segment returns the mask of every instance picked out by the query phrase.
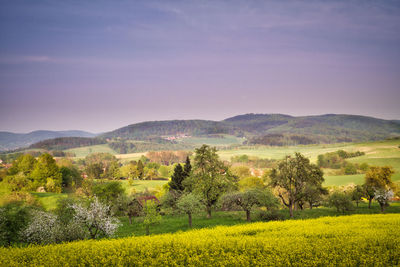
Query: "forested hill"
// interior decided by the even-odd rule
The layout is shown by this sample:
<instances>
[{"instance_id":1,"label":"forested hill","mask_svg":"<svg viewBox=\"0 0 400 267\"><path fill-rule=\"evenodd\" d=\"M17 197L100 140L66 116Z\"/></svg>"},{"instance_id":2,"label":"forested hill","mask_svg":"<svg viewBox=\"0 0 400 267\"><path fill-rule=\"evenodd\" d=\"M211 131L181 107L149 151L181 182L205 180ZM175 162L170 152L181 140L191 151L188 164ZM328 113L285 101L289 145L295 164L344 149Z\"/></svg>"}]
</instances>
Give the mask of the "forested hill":
<instances>
[{"instance_id":1,"label":"forested hill","mask_svg":"<svg viewBox=\"0 0 400 267\"><path fill-rule=\"evenodd\" d=\"M70 131L52 131L40 130L24 134L22 133L0 132L0 151L5 150L11 150L15 149L29 146L34 143L53 138L64 137L92 137L96 135L88 132L72 130Z\"/></svg>"},{"instance_id":2,"label":"forested hill","mask_svg":"<svg viewBox=\"0 0 400 267\"><path fill-rule=\"evenodd\" d=\"M248 143L280 145L295 144L324 143L379 140L396 136L400 136L400 124L396 121L391 121L364 116L331 114L316 116L305 116L297 117L281 114L245 114L226 119L222 121L190 120L157 121L134 124L103 134L102 137L111 138L134 139L139 140L148 138L181 134L196 136L215 134L229 134L239 136L244 136L248 138Z\"/></svg>"},{"instance_id":3,"label":"forested hill","mask_svg":"<svg viewBox=\"0 0 400 267\"><path fill-rule=\"evenodd\" d=\"M276 140L283 136L289 143L294 139L292 143L302 144L315 143L350 142L355 141L368 141L379 140L396 136L400 136L400 124L396 121L391 121L364 116L336 114L330 114L315 116L307 116L295 117L279 114L246 114L224 120L235 127L238 127L247 132L250 143L266 144L270 144L271 138Z\"/></svg>"},{"instance_id":4,"label":"forested hill","mask_svg":"<svg viewBox=\"0 0 400 267\"><path fill-rule=\"evenodd\" d=\"M168 136L180 134L184 134L192 136L198 136L214 134L230 134L234 135L239 133L235 131L235 127L227 123L223 122L204 120L172 120L170 121L156 121L144 122L130 125L101 135L102 137L111 138L117 138L141 140L153 137Z\"/></svg>"},{"instance_id":5,"label":"forested hill","mask_svg":"<svg viewBox=\"0 0 400 267\"><path fill-rule=\"evenodd\" d=\"M124 151L140 151L150 146L152 150L169 148L176 143L174 138L184 137L179 144L183 146L186 141L191 141L186 137L209 136L223 138L225 134L233 135L239 137L246 137L248 144L259 144L281 146L290 145L324 143L372 141L400 136L400 122L395 120L386 120L363 116L330 114L317 116L305 116L297 117L281 114L245 114L226 119L222 121L198 120L185 120L153 121L134 124L105 133L94 139L80 139L62 138L39 143L32 147L45 147L49 149L56 149L68 148L86 145L109 143L113 149ZM37 131L27 134L16 134L5 132L0 132L0 150L6 150L29 146L33 143L48 139L62 137L91 137L95 134L79 131L56 132L46 131ZM130 143L125 143L129 140L146 141L146 144ZM141 149L137 148L140 146L147 145Z\"/></svg>"}]
</instances>

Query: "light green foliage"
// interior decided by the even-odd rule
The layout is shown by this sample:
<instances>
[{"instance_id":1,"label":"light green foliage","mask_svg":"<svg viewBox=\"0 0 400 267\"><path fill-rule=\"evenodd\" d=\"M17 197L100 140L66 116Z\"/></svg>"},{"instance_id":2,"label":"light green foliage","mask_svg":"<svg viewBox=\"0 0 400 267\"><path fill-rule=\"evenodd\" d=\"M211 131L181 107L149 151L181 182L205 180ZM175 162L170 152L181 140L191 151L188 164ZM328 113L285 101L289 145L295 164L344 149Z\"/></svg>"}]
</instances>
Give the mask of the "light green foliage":
<instances>
[{"instance_id":1,"label":"light green foliage","mask_svg":"<svg viewBox=\"0 0 400 267\"><path fill-rule=\"evenodd\" d=\"M257 177L251 176L247 177L242 179L238 182L239 188L241 191L253 188L263 189L265 186L265 185L262 179Z\"/></svg>"},{"instance_id":2,"label":"light green foliage","mask_svg":"<svg viewBox=\"0 0 400 267\"><path fill-rule=\"evenodd\" d=\"M351 196L352 200L356 202L357 207L362 198L365 194L365 192L362 186L356 184L351 192Z\"/></svg>"},{"instance_id":3,"label":"light green foliage","mask_svg":"<svg viewBox=\"0 0 400 267\"><path fill-rule=\"evenodd\" d=\"M365 176L365 187L367 191L369 200L370 200L374 197L379 203L381 207L382 212L384 211L384 207L388 206L388 201L393 195L394 185L391 178L394 173L393 168L389 166L385 166L381 167L371 166L367 172Z\"/></svg>"},{"instance_id":4,"label":"light green foliage","mask_svg":"<svg viewBox=\"0 0 400 267\"><path fill-rule=\"evenodd\" d=\"M234 177L230 174L228 169L218 157L216 148L211 148L205 145L195 150L193 173L192 175L184 180L185 189L193 189L194 192L201 195L206 207L208 217L211 217L211 212L221 195L230 189L234 188Z\"/></svg>"},{"instance_id":5,"label":"light green foliage","mask_svg":"<svg viewBox=\"0 0 400 267\"><path fill-rule=\"evenodd\" d=\"M116 180L117 179L121 178L120 165L117 160L112 160L114 161L111 161L108 167L105 172L104 177L107 178Z\"/></svg>"},{"instance_id":6,"label":"light green foliage","mask_svg":"<svg viewBox=\"0 0 400 267\"><path fill-rule=\"evenodd\" d=\"M23 248L0 249L0 262L6 266L18 266L22 265L37 266L59 266L67 264L71 266L132 266L136 265L145 266L161 266L166 264L180 266L226 266L234 264L240 266L369 266L398 266L400 262L400 215L394 214L385 215L358 215L338 217L329 217L307 220L292 220L281 222L255 223L230 227L218 227L211 229L196 230L182 233L152 236L132 237L115 240L87 241L56 245L42 246L35 246Z\"/></svg>"},{"instance_id":7,"label":"light green foliage","mask_svg":"<svg viewBox=\"0 0 400 267\"><path fill-rule=\"evenodd\" d=\"M345 193L345 192L338 191L334 191L329 195L328 202L329 206L334 207L336 207L338 213L339 212L341 211L343 214L347 211L350 211L354 209L353 203L352 203L351 199L351 195Z\"/></svg>"},{"instance_id":8,"label":"light green foliage","mask_svg":"<svg viewBox=\"0 0 400 267\"><path fill-rule=\"evenodd\" d=\"M247 221L251 221L251 211L255 206L264 207L268 209L274 208L278 206L278 201L269 190L262 190L252 188L254 189L249 189L242 192L232 192L224 195L222 199L223 207L230 208L234 207L236 205L242 208L246 213L246 217Z\"/></svg>"},{"instance_id":9,"label":"light green foliage","mask_svg":"<svg viewBox=\"0 0 400 267\"><path fill-rule=\"evenodd\" d=\"M293 217L293 209L296 204L303 199L305 189L307 185L313 185L319 187L321 186L324 180L322 171L315 164L311 164L308 158L305 157L299 153L295 153L295 157L288 156L278 164L278 168L272 170L270 176L271 180L271 184L276 190L284 205L288 207L289 209L290 216Z\"/></svg>"},{"instance_id":10,"label":"light green foliage","mask_svg":"<svg viewBox=\"0 0 400 267\"><path fill-rule=\"evenodd\" d=\"M240 165L238 166L234 166L230 168L232 175L234 175L241 179L251 176L250 169L248 166Z\"/></svg>"},{"instance_id":11,"label":"light green foliage","mask_svg":"<svg viewBox=\"0 0 400 267\"><path fill-rule=\"evenodd\" d=\"M178 200L176 205L179 211L188 215L188 219L189 227L192 227L192 214L202 209L204 205L201 202L201 198L193 193L189 193L182 196Z\"/></svg>"},{"instance_id":12,"label":"light green foliage","mask_svg":"<svg viewBox=\"0 0 400 267\"><path fill-rule=\"evenodd\" d=\"M92 189L93 195L94 195L103 203L110 206L113 206L113 202L121 196L125 194L125 190L120 182L116 181L111 182L99 183L98 183L94 185Z\"/></svg>"},{"instance_id":13,"label":"light green foliage","mask_svg":"<svg viewBox=\"0 0 400 267\"><path fill-rule=\"evenodd\" d=\"M24 155L19 156L13 163L12 167L8 170L8 172L10 175L14 175L18 173L22 172L24 175L29 176L33 170L37 162L36 160L32 155L28 154L24 154Z\"/></svg>"},{"instance_id":14,"label":"light green foliage","mask_svg":"<svg viewBox=\"0 0 400 267\"><path fill-rule=\"evenodd\" d=\"M60 193L61 191L62 179L62 175L53 157L49 154L45 153L39 157L34 169L31 174L34 181L34 185L36 188L40 186L45 186L46 190L50 192Z\"/></svg>"},{"instance_id":15,"label":"light green foliage","mask_svg":"<svg viewBox=\"0 0 400 267\"><path fill-rule=\"evenodd\" d=\"M168 167L169 166L161 165L158 169L158 174L159 172L160 176L165 178L169 177L169 173L170 171Z\"/></svg>"},{"instance_id":16,"label":"light green foliage","mask_svg":"<svg viewBox=\"0 0 400 267\"><path fill-rule=\"evenodd\" d=\"M146 201L143 207L143 211L144 215L143 220L143 225L145 226L146 230L146 234L148 235L150 234L149 230L150 226L157 224L161 222L161 215L158 213L157 208L157 203L156 205L155 201L149 200L147 201Z\"/></svg>"}]
</instances>

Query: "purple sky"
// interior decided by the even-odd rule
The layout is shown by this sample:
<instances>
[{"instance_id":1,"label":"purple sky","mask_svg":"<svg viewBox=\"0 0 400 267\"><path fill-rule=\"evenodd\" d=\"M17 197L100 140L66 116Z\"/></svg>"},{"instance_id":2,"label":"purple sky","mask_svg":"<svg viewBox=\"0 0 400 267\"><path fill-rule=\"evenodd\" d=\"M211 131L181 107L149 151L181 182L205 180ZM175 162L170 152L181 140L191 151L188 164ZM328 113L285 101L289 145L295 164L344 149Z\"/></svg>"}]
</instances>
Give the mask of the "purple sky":
<instances>
[{"instance_id":1,"label":"purple sky","mask_svg":"<svg viewBox=\"0 0 400 267\"><path fill-rule=\"evenodd\" d=\"M207 119L218 120L244 113L283 113L293 115L309 115L331 113L359 114L389 119L400 119L400 2L387 0L355 1L254 1L250 0L202 1L106 1L0 0L0 130L23 132L41 129L56 130L78 129L96 132L107 131L140 121L172 119Z\"/></svg>"}]
</instances>

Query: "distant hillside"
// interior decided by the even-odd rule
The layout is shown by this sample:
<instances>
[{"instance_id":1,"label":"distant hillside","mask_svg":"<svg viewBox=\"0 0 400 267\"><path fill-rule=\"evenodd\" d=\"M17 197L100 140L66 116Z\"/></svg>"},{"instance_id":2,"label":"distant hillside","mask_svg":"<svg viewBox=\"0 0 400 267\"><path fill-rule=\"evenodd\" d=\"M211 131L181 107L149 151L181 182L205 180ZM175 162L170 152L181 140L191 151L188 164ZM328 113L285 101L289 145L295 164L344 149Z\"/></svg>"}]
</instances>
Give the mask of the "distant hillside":
<instances>
[{"instance_id":1,"label":"distant hillside","mask_svg":"<svg viewBox=\"0 0 400 267\"><path fill-rule=\"evenodd\" d=\"M329 114L317 116L307 116L297 117L281 114L245 114L226 119L222 121L190 120L159 121L138 123L127 126L102 135L102 137L109 138L139 140L147 140L150 138L183 134L194 136L206 136L212 134L229 134L241 137L242 135L248 139L247 144L284 145L323 143L367 141L379 140L400 135L400 124L396 121L392 121L363 116Z\"/></svg>"},{"instance_id":2,"label":"distant hillside","mask_svg":"<svg viewBox=\"0 0 400 267\"><path fill-rule=\"evenodd\" d=\"M165 136L176 135L182 133L193 136L199 136L213 134L235 134L234 127L224 122L201 120L172 120L170 121L155 121L133 124L101 135L101 137L110 138L118 138L138 140L147 140L150 138Z\"/></svg>"},{"instance_id":3,"label":"distant hillside","mask_svg":"<svg viewBox=\"0 0 400 267\"><path fill-rule=\"evenodd\" d=\"M281 114L244 114L220 121L200 120L186 120L154 121L132 124L100 135L93 139L61 139L51 140L33 145L37 148L41 147L53 150L108 143L111 148L120 153L131 153L145 150L180 149L192 148L195 144L189 143L190 139L214 138L224 139L227 134L233 137L245 137L247 144L258 144L280 146L304 144L371 141L400 136L400 120L386 120L363 116L330 114L315 116L305 116L297 117ZM0 132L0 150L14 149L20 147L27 147L34 143L49 139L63 137L93 137L94 134L78 131L57 132L45 131L38 131L27 134L17 134L5 132Z\"/></svg>"},{"instance_id":4,"label":"distant hillside","mask_svg":"<svg viewBox=\"0 0 400 267\"><path fill-rule=\"evenodd\" d=\"M53 138L64 137L93 137L96 135L88 132L75 130L67 131L52 131L40 130L38 131L34 131L26 134L7 132L0 132L0 151L11 150L24 147L27 147L34 143L44 140Z\"/></svg>"},{"instance_id":5,"label":"distant hillside","mask_svg":"<svg viewBox=\"0 0 400 267\"><path fill-rule=\"evenodd\" d=\"M59 137L57 138L49 139L45 140L32 144L32 145L28 147L34 149L57 150L64 150L72 148L87 146L99 145L100 144L104 144L107 142L103 139L90 137Z\"/></svg>"}]
</instances>

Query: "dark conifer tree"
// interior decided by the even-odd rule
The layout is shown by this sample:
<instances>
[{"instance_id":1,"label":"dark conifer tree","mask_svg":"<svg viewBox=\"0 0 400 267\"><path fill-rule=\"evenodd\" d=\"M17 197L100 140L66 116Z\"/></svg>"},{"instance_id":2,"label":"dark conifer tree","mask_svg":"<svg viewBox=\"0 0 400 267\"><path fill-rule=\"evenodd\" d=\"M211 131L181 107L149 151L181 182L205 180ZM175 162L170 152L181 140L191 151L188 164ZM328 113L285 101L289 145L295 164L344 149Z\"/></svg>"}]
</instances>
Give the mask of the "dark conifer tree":
<instances>
[{"instance_id":1,"label":"dark conifer tree","mask_svg":"<svg viewBox=\"0 0 400 267\"><path fill-rule=\"evenodd\" d=\"M190 156L187 156L186 161L185 163L183 173L184 171L184 178L186 178L190 176L192 168L191 163L189 157Z\"/></svg>"},{"instance_id":2,"label":"dark conifer tree","mask_svg":"<svg viewBox=\"0 0 400 267\"><path fill-rule=\"evenodd\" d=\"M177 164L175 168L174 167L174 172L172 176L171 177L171 181L169 182L170 192L171 190L178 191L183 191L184 189L184 185L183 187L182 183L185 177L184 171L181 165L182 164Z\"/></svg>"}]
</instances>

